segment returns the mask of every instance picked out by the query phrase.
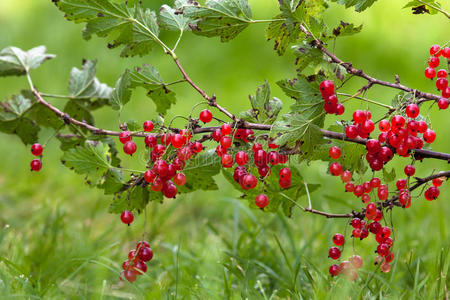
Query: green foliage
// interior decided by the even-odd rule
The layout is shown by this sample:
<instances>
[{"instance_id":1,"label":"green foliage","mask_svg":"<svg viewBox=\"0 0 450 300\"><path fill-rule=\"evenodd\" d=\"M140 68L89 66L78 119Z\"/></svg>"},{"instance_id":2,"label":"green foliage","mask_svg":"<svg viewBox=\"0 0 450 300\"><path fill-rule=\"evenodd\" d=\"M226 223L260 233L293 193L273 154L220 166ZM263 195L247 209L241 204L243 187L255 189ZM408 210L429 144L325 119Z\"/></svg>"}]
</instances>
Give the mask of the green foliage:
<instances>
[{"instance_id":1,"label":"green foliage","mask_svg":"<svg viewBox=\"0 0 450 300\"><path fill-rule=\"evenodd\" d=\"M348 23L341 21L339 25L335 28L333 29L332 34L333 36L331 37L335 37L350 36L356 34L360 32L361 32L363 25L355 26L354 24Z\"/></svg>"},{"instance_id":2,"label":"green foliage","mask_svg":"<svg viewBox=\"0 0 450 300\"><path fill-rule=\"evenodd\" d=\"M145 10L139 5L129 8L123 1L121 4L105 0L54 0L55 5L64 13L66 18L77 23L87 23L83 31L83 39L90 39L93 35L108 38L108 48L113 48L124 45L124 47L121 53L124 57L148 54L158 43L159 27L157 22L157 18L155 13L147 9Z\"/></svg>"},{"instance_id":3,"label":"green foliage","mask_svg":"<svg viewBox=\"0 0 450 300\"><path fill-rule=\"evenodd\" d=\"M5 48L0 51L0 77L4 76L8 76L17 75L15 76L25 75L29 70L34 69L38 67L44 62L55 57L55 55L50 54L46 54L46 46L38 46L28 51L24 51L16 47L11 47Z\"/></svg>"},{"instance_id":4,"label":"green foliage","mask_svg":"<svg viewBox=\"0 0 450 300\"><path fill-rule=\"evenodd\" d=\"M175 8L171 8L170 6L166 5L161 6L159 15L158 19L160 27L163 29L175 31L180 31L181 33L190 29L188 24L193 21L188 17L181 13L180 13L184 5L188 5L189 0L175 0Z\"/></svg>"},{"instance_id":5,"label":"green foliage","mask_svg":"<svg viewBox=\"0 0 450 300\"><path fill-rule=\"evenodd\" d=\"M441 6L439 2L432 0L423 0L421 1L413 0L409 2L402 8L411 8L413 12L413 14L421 14L425 13L433 15L438 13L439 11L435 8L441 8Z\"/></svg>"},{"instance_id":6,"label":"green foliage","mask_svg":"<svg viewBox=\"0 0 450 300\"><path fill-rule=\"evenodd\" d=\"M355 11L360 12L364 11L364 10L373 5L374 2L378 0L332 0L333 2L337 2L338 4L345 5L346 8L355 6Z\"/></svg>"},{"instance_id":7,"label":"green foliage","mask_svg":"<svg viewBox=\"0 0 450 300\"><path fill-rule=\"evenodd\" d=\"M97 60L87 60L83 62L81 70L75 67L71 70L70 74L68 90L68 95L73 98L105 99L109 99L113 90L113 89L99 81L96 76L96 70Z\"/></svg>"},{"instance_id":8,"label":"green foliage","mask_svg":"<svg viewBox=\"0 0 450 300\"><path fill-rule=\"evenodd\" d=\"M204 6L194 1L188 1L188 4L184 5L183 10L184 15L195 21L190 26L194 34L209 37L220 37L221 42L227 42L234 38L248 26L251 21L252 13L247 0L207 0Z\"/></svg>"},{"instance_id":9,"label":"green foliage","mask_svg":"<svg viewBox=\"0 0 450 300\"><path fill-rule=\"evenodd\" d=\"M252 109L248 111L242 112L240 116L247 121L254 122L258 122L266 124L272 124L276 120L278 115L282 108L282 103L279 99L275 97L270 100L270 84L266 81L263 85L258 88L255 96L249 96Z\"/></svg>"},{"instance_id":10,"label":"green foliage","mask_svg":"<svg viewBox=\"0 0 450 300\"><path fill-rule=\"evenodd\" d=\"M147 96L151 98L155 103L157 112L165 114L170 107L176 103L176 96L174 92L167 88L158 71L155 67L148 65L144 65L142 68L138 67L130 73L130 84L132 88L139 87L143 87L147 92Z\"/></svg>"},{"instance_id":11,"label":"green foliage","mask_svg":"<svg viewBox=\"0 0 450 300\"><path fill-rule=\"evenodd\" d=\"M128 70L126 70L117 81L114 89L109 100L112 109L117 110L122 110L123 106L129 102L131 98L130 79L130 74Z\"/></svg>"}]
</instances>

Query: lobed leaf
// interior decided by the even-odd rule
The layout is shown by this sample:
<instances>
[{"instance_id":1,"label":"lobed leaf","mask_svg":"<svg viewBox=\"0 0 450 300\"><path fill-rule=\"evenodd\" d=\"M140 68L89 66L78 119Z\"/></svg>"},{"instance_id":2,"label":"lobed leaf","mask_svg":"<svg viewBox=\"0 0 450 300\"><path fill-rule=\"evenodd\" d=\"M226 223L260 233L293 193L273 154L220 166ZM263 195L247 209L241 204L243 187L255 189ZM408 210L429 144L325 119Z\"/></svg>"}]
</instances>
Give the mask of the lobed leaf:
<instances>
[{"instance_id":1,"label":"lobed leaf","mask_svg":"<svg viewBox=\"0 0 450 300\"><path fill-rule=\"evenodd\" d=\"M360 12L364 11L364 10L373 5L374 2L378 0L332 0L333 2L337 2L338 4L345 5L346 8L355 6L354 7L355 9L355 11Z\"/></svg>"},{"instance_id":2,"label":"lobed leaf","mask_svg":"<svg viewBox=\"0 0 450 300\"><path fill-rule=\"evenodd\" d=\"M131 91L130 86L131 88L130 77L130 73L127 69L121 76L118 80L115 85L115 87L111 94L109 101L110 104L113 110L122 110L123 106L129 102L131 98Z\"/></svg>"},{"instance_id":3,"label":"lobed leaf","mask_svg":"<svg viewBox=\"0 0 450 300\"><path fill-rule=\"evenodd\" d=\"M97 61L93 60L83 61L82 69L72 68L70 74L68 90L69 94L72 98L82 98L105 99L109 99L113 90L113 89L106 85L107 84L100 83L96 76L96 67Z\"/></svg>"},{"instance_id":4,"label":"lobed leaf","mask_svg":"<svg viewBox=\"0 0 450 300\"><path fill-rule=\"evenodd\" d=\"M38 68L41 64L47 60L51 59L56 56L51 54L46 54L46 46L38 46L27 51L23 51L22 49L15 47L8 47L0 51L0 76L8 76L17 75L15 76L25 75L29 70Z\"/></svg>"}]
</instances>

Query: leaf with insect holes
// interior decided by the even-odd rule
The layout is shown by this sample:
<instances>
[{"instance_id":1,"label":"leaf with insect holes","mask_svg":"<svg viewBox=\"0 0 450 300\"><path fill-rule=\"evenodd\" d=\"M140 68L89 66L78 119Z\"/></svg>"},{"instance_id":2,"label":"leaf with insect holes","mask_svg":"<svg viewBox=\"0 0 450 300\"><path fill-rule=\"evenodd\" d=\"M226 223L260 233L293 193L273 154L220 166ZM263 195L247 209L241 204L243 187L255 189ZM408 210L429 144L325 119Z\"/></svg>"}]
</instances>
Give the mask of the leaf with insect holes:
<instances>
[{"instance_id":1,"label":"leaf with insect holes","mask_svg":"<svg viewBox=\"0 0 450 300\"><path fill-rule=\"evenodd\" d=\"M67 151L65 151L61 159L64 165L79 174L86 175L87 178L92 184L97 185L99 181L112 166L109 162L110 160L110 155L107 146L100 142L92 141L86 141L83 146L78 146Z\"/></svg>"},{"instance_id":2,"label":"leaf with insect holes","mask_svg":"<svg viewBox=\"0 0 450 300\"><path fill-rule=\"evenodd\" d=\"M148 9L143 9L140 4L129 8L124 0L120 3L107 0L54 0L55 5L64 13L67 19L76 23L86 23L83 33L83 39L90 39L93 35L108 38L108 48L113 48L124 45L121 56L125 57L138 55L142 56L149 53L158 43L159 28L158 24L156 14Z\"/></svg>"},{"instance_id":3,"label":"leaf with insect holes","mask_svg":"<svg viewBox=\"0 0 450 300\"><path fill-rule=\"evenodd\" d=\"M22 142L26 145L34 143L38 141L38 135L40 128L36 122L28 118L30 111L34 108L35 102L24 96L27 94L20 94L18 95L14 95L10 98L0 103L0 131L5 133L18 135Z\"/></svg>"},{"instance_id":4,"label":"leaf with insect holes","mask_svg":"<svg viewBox=\"0 0 450 300\"><path fill-rule=\"evenodd\" d=\"M158 71L155 67L148 65L143 65L143 68L138 67L130 72L130 86L133 88L138 87L142 87L147 90L147 96L151 98L155 103L157 112L165 114L170 107L176 103L176 96L174 92L167 88L167 87L160 75Z\"/></svg>"},{"instance_id":5,"label":"leaf with insect holes","mask_svg":"<svg viewBox=\"0 0 450 300\"><path fill-rule=\"evenodd\" d=\"M352 7L354 6L355 11L360 12L364 11L364 10L373 5L374 2L378 0L332 0L333 2L337 2L338 4L345 5L346 8Z\"/></svg>"},{"instance_id":6,"label":"leaf with insect holes","mask_svg":"<svg viewBox=\"0 0 450 300\"><path fill-rule=\"evenodd\" d=\"M46 54L46 46L38 46L27 51L23 51L22 49L15 47L9 47L5 48L0 51L0 77L5 76L10 76L17 75L15 76L25 75L29 70L38 68L41 64L47 60L51 59L56 56L51 54Z\"/></svg>"},{"instance_id":7,"label":"leaf with insect holes","mask_svg":"<svg viewBox=\"0 0 450 300\"><path fill-rule=\"evenodd\" d=\"M341 21L340 22L339 26L338 26L332 30L332 36L330 36L330 38L334 38L338 37L347 36L353 35L358 33L361 32L363 25L357 26L351 23L348 23Z\"/></svg>"},{"instance_id":8,"label":"leaf with insect holes","mask_svg":"<svg viewBox=\"0 0 450 300\"><path fill-rule=\"evenodd\" d=\"M271 137L275 138L274 143L278 145L285 145L289 147L295 146L297 142L301 142L302 144L300 148L302 152L308 153L308 152L312 151L314 146L320 143L323 143L322 133L319 126L313 123L315 120L306 118L300 114L284 114L280 120L274 123L270 135ZM324 116L319 117L324 119Z\"/></svg>"},{"instance_id":9,"label":"leaf with insect holes","mask_svg":"<svg viewBox=\"0 0 450 300\"><path fill-rule=\"evenodd\" d=\"M414 0L409 2L402 8L411 8L413 12L413 14L422 14L427 13L433 15L439 13L439 12L436 8L442 9L440 3L433 0L424 0L420 1L416 0Z\"/></svg>"},{"instance_id":10,"label":"leaf with insect holes","mask_svg":"<svg viewBox=\"0 0 450 300\"><path fill-rule=\"evenodd\" d=\"M130 79L130 73L127 69L121 76L116 83L113 91L109 100L111 105L112 109L121 111L125 104L126 104L130 101L131 97L131 91L130 86L131 88Z\"/></svg>"},{"instance_id":11,"label":"leaf with insect holes","mask_svg":"<svg viewBox=\"0 0 450 300\"><path fill-rule=\"evenodd\" d=\"M207 0L204 6L191 0L181 8L185 16L192 19L193 21L190 25L190 27L195 34L208 37L220 37L221 42L227 42L234 38L250 24L252 15L250 7L247 0Z\"/></svg>"},{"instance_id":12,"label":"leaf with insect holes","mask_svg":"<svg viewBox=\"0 0 450 300\"><path fill-rule=\"evenodd\" d=\"M192 192L196 190L218 190L218 187L213 177L219 173L221 168L220 162L220 158L216 154L214 148L205 152L196 155L196 157L186 162L186 165L182 172L186 175L187 180L185 186L178 187L178 191L182 193L187 193Z\"/></svg>"},{"instance_id":13,"label":"leaf with insect holes","mask_svg":"<svg viewBox=\"0 0 450 300\"><path fill-rule=\"evenodd\" d=\"M244 190L241 198L248 200L250 208L258 209L255 203L255 199L258 194L265 193L269 199L269 204L264 209L265 212L275 212L281 208L284 214L290 218L292 215L292 209L297 205L300 198L306 195L306 190L303 178L295 165L291 167L292 178L296 178L292 182L290 187L286 189L280 187L278 179L278 174L283 165L278 165L271 168L271 174L265 180L264 188L261 188L261 182L255 189L249 190ZM225 178L238 190L242 190L240 184L234 181L232 172L222 168L222 172ZM308 184L308 190L310 194L317 189L320 185L316 184Z\"/></svg>"},{"instance_id":14,"label":"leaf with insect holes","mask_svg":"<svg viewBox=\"0 0 450 300\"><path fill-rule=\"evenodd\" d=\"M102 83L97 79L96 74L96 67L97 61L93 60L88 60L83 62L81 70L77 68L73 67L70 73L69 84L68 88L69 94L72 98L82 98L105 99L109 99L113 90L112 88Z\"/></svg>"},{"instance_id":15,"label":"leaf with insect holes","mask_svg":"<svg viewBox=\"0 0 450 300\"><path fill-rule=\"evenodd\" d=\"M173 8L167 5L161 6L159 15L158 22L162 29L170 30L175 31L179 31L181 32L189 30L189 23L193 21L181 12L183 6L189 5L189 0L176 0Z\"/></svg>"}]
</instances>

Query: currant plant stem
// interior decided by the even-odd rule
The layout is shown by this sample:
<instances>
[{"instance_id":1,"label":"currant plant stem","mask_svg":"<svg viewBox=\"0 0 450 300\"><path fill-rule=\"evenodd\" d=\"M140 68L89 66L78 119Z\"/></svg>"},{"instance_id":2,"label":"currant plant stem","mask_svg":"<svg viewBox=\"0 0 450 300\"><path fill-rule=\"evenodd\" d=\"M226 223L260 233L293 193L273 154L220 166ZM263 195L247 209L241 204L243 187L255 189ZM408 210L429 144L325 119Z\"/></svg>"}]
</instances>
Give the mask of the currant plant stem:
<instances>
[{"instance_id":1,"label":"currant plant stem","mask_svg":"<svg viewBox=\"0 0 450 300\"><path fill-rule=\"evenodd\" d=\"M427 3L427 2L421 0L417 0L417 1L438 11L446 16L446 17L450 19L450 13L449 13L446 11L436 6L431 3Z\"/></svg>"},{"instance_id":2,"label":"currant plant stem","mask_svg":"<svg viewBox=\"0 0 450 300\"><path fill-rule=\"evenodd\" d=\"M340 95L345 96L350 98L348 98L344 99L344 101L348 99L348 100L353 99L357 99L365 101L379 106L384 107L390 110L391 111L395 110L395 108L389 105L373 100L357 96L345 93L339 93L338 91L337 95Z\"/></svg>"}]
</instances>

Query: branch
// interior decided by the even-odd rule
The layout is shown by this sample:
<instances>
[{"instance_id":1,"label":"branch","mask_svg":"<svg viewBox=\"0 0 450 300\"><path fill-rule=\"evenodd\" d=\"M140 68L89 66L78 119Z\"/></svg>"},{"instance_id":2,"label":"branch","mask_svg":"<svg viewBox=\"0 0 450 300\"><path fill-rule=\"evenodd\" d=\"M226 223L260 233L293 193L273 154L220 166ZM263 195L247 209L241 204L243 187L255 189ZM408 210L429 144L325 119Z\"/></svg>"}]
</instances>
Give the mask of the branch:
<instances>
[{"instance_id":1,"label":"branch","mask_svg":"<svg viewBox=\"0 0 450 300\"><path fill-rule=\"evenodd\" d=\"M362 88L367 89L376 84L388 87L405 91L411 93L420 98L424 98L430 100L439 100L441 97L437 95L416 90L403 85L396 79L395 83L385 81L374 78L364 72L363 70L354 68L351 63L345 62L340 59L335 55L329 51L325 48L323 42L316 38L302 25L300 25L300 29L309 37L313 37L314 38L313 42L316 47L331 59L331 62L341 65L345 68L348 73L365 79L368 81L368 85Z\"/></svg>"}]
</instances>

